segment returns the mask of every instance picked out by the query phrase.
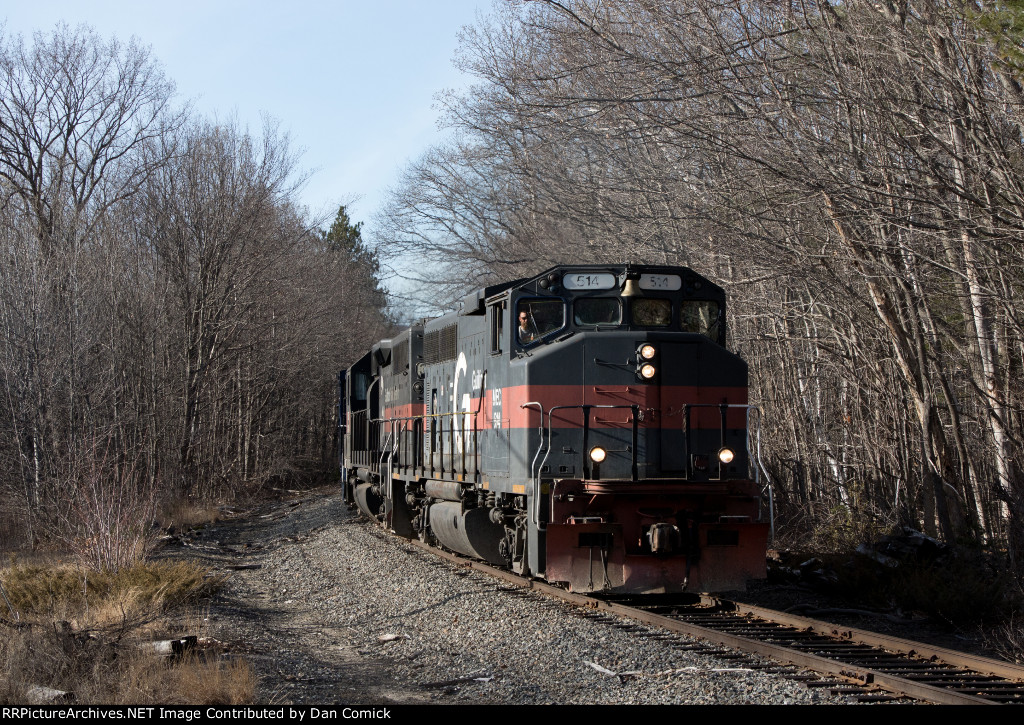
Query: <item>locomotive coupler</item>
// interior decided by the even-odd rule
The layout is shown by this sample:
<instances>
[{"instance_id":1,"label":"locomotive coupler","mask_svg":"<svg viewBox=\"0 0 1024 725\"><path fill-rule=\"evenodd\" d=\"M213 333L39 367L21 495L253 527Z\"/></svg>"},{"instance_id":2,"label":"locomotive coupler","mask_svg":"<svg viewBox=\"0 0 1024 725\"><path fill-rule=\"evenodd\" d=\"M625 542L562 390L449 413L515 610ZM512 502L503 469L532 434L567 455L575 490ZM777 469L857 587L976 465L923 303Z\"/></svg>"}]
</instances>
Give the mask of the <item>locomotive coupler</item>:
<instances>
[{"instance_id":1,"label":"locomotive coupler","mask_svg":"<svg viewBox=\"0 0 1024 725\"><path fill-rule=\"evenodd\" d=\"M660 555L666 555L674 553L679 550L681 542L681 534L679 528L673 524L665 523L658 523L652 525L647 532L647 537L652 553Z\"/></svg>"}]
</instances>

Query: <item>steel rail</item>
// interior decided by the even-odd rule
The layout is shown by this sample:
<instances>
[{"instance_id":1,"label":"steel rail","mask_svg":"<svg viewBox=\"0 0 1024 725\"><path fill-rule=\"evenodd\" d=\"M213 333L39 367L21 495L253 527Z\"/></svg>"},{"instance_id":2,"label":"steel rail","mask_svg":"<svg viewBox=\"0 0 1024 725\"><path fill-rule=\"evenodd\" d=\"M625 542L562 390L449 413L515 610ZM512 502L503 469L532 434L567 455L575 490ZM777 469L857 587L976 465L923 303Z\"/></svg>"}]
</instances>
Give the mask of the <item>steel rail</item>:
<instances>
[{"instance_id":1,"label":"steel rail","mask_svg":"<svg viewBox=\"0 0 1024 725\"><path fill-rule=\"evenodd\" d=\"M843 662L782 645L765 642L617 603L569 592L560 588L442 550L415 539L406 539L408 543L465 568L470 568L526 589L532 590L584 608L606 612L669 631L697 637L738 651L760 655L778 662L837 677L868 687L872 686L920 700L938 704L979 705L1002 704L996 701L967 692L961 692L909 679L871 668ZM736 607L739 612L848 642L861 642L909 656L932 658L944 663L1015 680L1024 679L1024 669L955 651L778 612L755 606L709 598L705 601ZM954 676L966 673L949 673Z\"/></svg>"}]
</instances>

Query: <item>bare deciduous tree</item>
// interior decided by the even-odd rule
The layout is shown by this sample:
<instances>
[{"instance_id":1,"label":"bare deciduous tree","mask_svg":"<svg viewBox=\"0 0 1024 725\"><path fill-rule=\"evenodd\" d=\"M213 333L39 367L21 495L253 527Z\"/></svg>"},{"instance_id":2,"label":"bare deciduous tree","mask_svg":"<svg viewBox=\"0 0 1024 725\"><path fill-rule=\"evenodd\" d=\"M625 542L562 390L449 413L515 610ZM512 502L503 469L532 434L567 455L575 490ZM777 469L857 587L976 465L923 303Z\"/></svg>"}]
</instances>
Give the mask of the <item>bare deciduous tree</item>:
<instances>
[{"instance_id":1,"label":"bare deciduous tree","mask_svg":"<svg viewBox=\"0 0 1024 725\"><path fill-rule=\"evenodd\" d=\"M326 247L317 223L296 205L296 190L303 180L285 136L270 124L260 136L190 118L172 99L173 87L145 48L102 40L87 28L60 28L27 44L19 38L0 38L0 372L4 387L0 434L0 457L7 464L0 478L0 530L22 521L28 541L55 535L72 536L87 523L90 540L118 545L96 533L120 526L127 510L116 502L226 495L298 473L312 479L331 470L330 446L335 432L333 383L337 371L389 325L375 265Z\"/></svg>"},{"instance_id":2,"label":"bare deciduous tree","mask_svg":"<svg viewBox=\"0 0 1024 725\"><path fill-rule=\"evenodd\" d=\"M1021 387L1016 374L1024 360L1020 322L1022 209L1022 99L1019 70L1003 51L1014 42L986 14L1009 10L928 0L904 2L788 3L551 0L506 6L465 36L461 63L481 80L477 88L447 101L458 144L423 157L399 188L381 226L381 244L425 258L438 253L472 264L479 275L509 277L532 264L616 258L689 264L720 279L733 293L732 339L752 362L756 398L769 403L770 465L797 513L842 507L870 524L880 513L953 539L970 536L1007 541L1019 567L1024 566L1024 510L1021 506Z\"/></svg>"}]
</instances>

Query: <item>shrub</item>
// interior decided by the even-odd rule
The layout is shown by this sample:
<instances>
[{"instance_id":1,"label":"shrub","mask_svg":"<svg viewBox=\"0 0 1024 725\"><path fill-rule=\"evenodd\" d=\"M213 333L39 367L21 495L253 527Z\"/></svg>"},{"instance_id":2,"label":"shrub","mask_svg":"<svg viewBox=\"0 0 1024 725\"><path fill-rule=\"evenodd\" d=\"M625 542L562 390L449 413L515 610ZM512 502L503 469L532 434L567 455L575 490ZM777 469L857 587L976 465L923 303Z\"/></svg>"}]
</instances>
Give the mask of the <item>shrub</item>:
<instances>
[{"instance_id":1,"label":"shrub","mask_svg":"<svg viewBox=\"0 0 1024 725\"><path fill-rule=\"evenodd\" d=\"M865 556L858 555L841 563L832 561L836 576L833 585L835 592L849 599L877 608L895 608L907 613L918 612L951 626L960 627L998 618L1006 614L1014 606L1015 592L1011 578L980 553L962 552L949 554L933 561L899 561L896 566L887 566Z\"/></svg>"},{"instance_id":2,"label":"shrub","mask_svg":"<svg viewBox=\"0 0 1024 725\"><path fill-rule=\"evenodd\" d=\"M97 570L117 570L141 560L152 543L152 525L155 509L154 489L134 460L124 460L114 453L114 443L109 440L102 443L94 439L81 456L81 462L72 468L69 500L63 519L66 542L85 564Z\"/></svg>"}]
</instances>

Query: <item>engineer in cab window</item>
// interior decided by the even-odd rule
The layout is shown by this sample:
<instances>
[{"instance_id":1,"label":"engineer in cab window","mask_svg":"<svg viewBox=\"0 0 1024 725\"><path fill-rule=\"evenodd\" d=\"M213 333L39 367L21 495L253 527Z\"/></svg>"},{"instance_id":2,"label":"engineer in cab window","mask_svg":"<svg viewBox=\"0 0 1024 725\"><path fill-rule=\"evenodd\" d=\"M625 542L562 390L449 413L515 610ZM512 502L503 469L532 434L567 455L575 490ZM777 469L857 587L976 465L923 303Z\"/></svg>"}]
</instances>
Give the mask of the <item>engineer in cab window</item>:
<instances>
[{"instance_id":1,"label":"engineer in cab window","mask_svg":"<svg viewBox=\"0 0 1024 725\"><path fill-rule=\"evenodd\" d=\"M538 336L535 328L531 326L527 311L521 309L519 313L519 325L518 332L520 341L524 343L533 342Z\"/></svg>"},{"instance_id":2,"label":"engineer in cab window","mask_svg":"<svg viewBox=\"0 0 1024 725\"><path fill-rule=\"evenodd\" d=\"M564 327L564 302L560 299L534 299L520 301L517 307L519 324L518 333L520 344L529 344L540 340L550 334Z\"/></svg>"}]
</instances>

